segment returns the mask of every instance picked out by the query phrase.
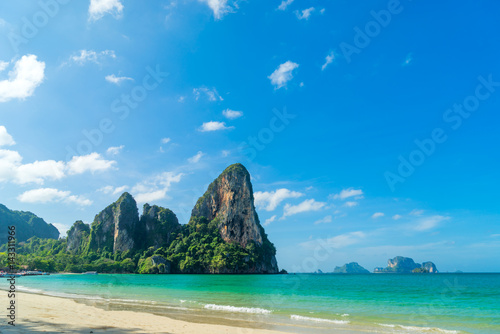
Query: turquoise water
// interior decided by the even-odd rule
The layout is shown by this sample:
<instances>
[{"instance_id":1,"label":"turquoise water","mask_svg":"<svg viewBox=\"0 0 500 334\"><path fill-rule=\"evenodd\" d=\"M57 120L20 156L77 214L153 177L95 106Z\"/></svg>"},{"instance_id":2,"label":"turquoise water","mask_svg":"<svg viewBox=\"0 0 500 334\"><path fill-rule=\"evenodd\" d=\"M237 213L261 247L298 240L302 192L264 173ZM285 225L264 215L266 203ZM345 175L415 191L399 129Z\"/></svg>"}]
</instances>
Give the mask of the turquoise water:
<instances>
[{"instance_id":1,"label":"turquoise water","mask_svg":"<svg viewBox=\"0 0 500 334\"><path fill-rule=\"evenodd\" d=\"M117 307L137 309L160 314L191 314L219 320L250 320L264 324L294 326L297 332L327 331L333 328L355 332L359 329L370 329L370 332L392 333L500 333L500 274L452 274L418 275L381 274L363 275L135 275L85 275L73 274L26 277L18 278L17 285L19 290L93 301L101 305L111 304ZM6 285L2 278L0 288L5 289Z\"/></svg>"}]
</instances>

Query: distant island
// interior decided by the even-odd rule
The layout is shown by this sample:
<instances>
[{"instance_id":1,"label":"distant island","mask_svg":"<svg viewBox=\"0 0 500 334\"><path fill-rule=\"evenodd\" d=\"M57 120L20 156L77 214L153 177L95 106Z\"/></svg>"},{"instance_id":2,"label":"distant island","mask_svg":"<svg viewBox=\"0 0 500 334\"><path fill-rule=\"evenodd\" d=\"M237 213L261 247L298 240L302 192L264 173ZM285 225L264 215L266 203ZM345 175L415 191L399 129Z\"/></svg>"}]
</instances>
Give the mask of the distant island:
<instances>
[{"instance_id":1,"label":"distant island","mask_svg":"<svg viewBox=\"0 0 500 334\"><path fill-rule=\"evenodd\" d=\"M434 263L429 261L421 264L415 263L413 259L406 257L399 256L388 260L388 266L385 268L379 267L374 269L374 273L438 273L437 268Z\"/></svg>"},{"instance_id":2,"label":"distant island","mask_svg":"<svg viewBox=\"0 0 500 334\"><path fill-rule=\"evenodd\" d=\"M335 274L369 274L370 272L366 269L361 266L356 262L352 262L346 264L341 267L336 267L333 272Z\"/></svg>"},{"instance_id":3,"label":"distant island","mask_svg":"<svg viewBox=\"0 0 500 334\"><path fill-rule=\"evenodd\" d=\"M154 205L145 204L140 217L135 199L126 191L116 201L97 214L90 226L77 220L67 233L67 238L58 239L59 233L55 227L30 213L9 210L0 205L0 219L2 226L12 224L17 225L19 245L17 249L19 266L24 269L36 269L49 272L71 272L78 273L92 271L103 273L117 273L166 274L171 273L210 274L279 274L275 247L269 240L261 224L254 206L253 191L249 173L242 164L233 164L224 170L219 177L212 182L203 196L197 201L188 224L180 225L176 216L171 210ZM6 267L6 244L0 248L0 265ZM6 243L6 237L2 235L2 243Z\"/></svg>"}]
</instances>

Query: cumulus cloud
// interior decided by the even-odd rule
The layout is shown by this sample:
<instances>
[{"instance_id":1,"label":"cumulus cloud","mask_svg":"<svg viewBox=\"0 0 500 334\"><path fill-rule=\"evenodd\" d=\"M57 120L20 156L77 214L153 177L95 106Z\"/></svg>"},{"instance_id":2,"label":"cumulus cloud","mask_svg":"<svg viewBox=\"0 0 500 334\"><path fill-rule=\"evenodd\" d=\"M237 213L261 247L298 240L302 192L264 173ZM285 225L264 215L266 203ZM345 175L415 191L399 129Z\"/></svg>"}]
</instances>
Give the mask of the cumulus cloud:
<instances>
[{"instance_id":1,"label":"cumulus cloud","mask_svg":"<svg viewBox=\"0 0 500 334\"><path fill-rule=\"evenodd\" d=\"M413 216L422 216L424 212L424 210L421 210L416 209L412 210L409 214Z\"/></svg>"},{"instance_id":2,"label":"cumulus cloud","mask_svg":"<svg viewBox=\"0 0 500 334\"><path fill-rule=\"evenodd\" d=\"M349 207L354 207L358 205L358 202L352 201L349 201L345 202L344 206Z\"/></svg>"},{"instance_id":3,"label":"cumulus cloud","mask_svg":"<svg viewBox=\"0 0 500 334\"><path fill-rule=\"evenodd\" d=\"M109 75L108 74L105 78L105 80L111 83L118 85L120 85L121 82L126 81L133 81L133 79L129 77L125 77L125 76L118 77L113 74Z\"/></svg>"},{"instance_id":4,"label":"cumulus cloud","mask_svg":"<svg viewBox=\"0 0 500 334\"><path fill-rule=\"evenodd\" d=\"M193 93L195 97L196 100L199 100L202 95L205 96L208 100L212 102L217 101L223 101L223 99L219 94L215 88L210 89L205 87L201 87L199 88L195 88L193 89Z\"/></svg>"},{"instance_id":5,"label":"cumulus cloud","mask_svg":"<svg viewBox=\"0 0 500 334\"><path fill-rule=\"evenodd\" d=\"M331 52L331 53L327 55L325 59L325 63L322 66L322 71L324 71L328 66L330 64L335 60L335 56L334 52Z\"/></svg>"},{"instance_id":6,"label":"cumulus cloud","mask_svg":"<svg viewBox=\"0 0 500 334\"><path fill-rule=\"evenodd\" d=\"M331 196L333 199L337 199L344 200L351 197L358 197L363 196L363 192L361 189L347 188L349 189L344 189L338 194L331 195Z\"/></svg>"},{"instance_id":7,"label":"cumulus cloud","mask_svg":"<svg viewBox=\"0 0 500 334\"><path fill-rule=\"evenodd\" d=\"M293 3L294 0L283 0L277 9L283 11L285 11L288 6Z\"/></svg>"},{"instance_id":8,"label":"cumulus cloud","mask_svg":"<svg viewBox=\"0 0 500 334\"><path fill-rule=\"evenodd\" d=\"M196 155L188 159L188 162L194 164L194 163L198 163L200 160L204 155L205 154L201 151L199 151Z\"/></svg>"},{"instance_id":9,"label":"cumulus cloud","mask_svg":"<svg viewBox=\"0 0 500 334\"><path fill-rule=\"evenodd\" d=\"M63 202L72 204L76 204L82 206L87 206L92 204L92 201L85 198L86 197L71 195L71 191L63 191L53 188L40 188L38 189L30 190L23 193L16 198L21 202L30 203L42 203Z\"/></svg>"},{"instance_id":10,"label":"cumulus cloud","mask_svg":"<svg viewBox=\"0 0 500 334\"><path fill-rule=\"evenodd\" d=\"M295 13L298 19L301 20L308 20L311 14L315 9L314 7L310 7L310 8L305 9L301 11L296 11Z\"/></svg>"},{"instance_id":11,"label":"cumulus cloud","mask_svg":"<svg viewBox=\"0 0 500 334\"><path fill-rule=\"evenodd\" d=\"M306 249L313 250L320 246L324 248L340 249L361 242L366 236L365 232L359 231L355 231L357 232L352 232L344 234L339 235L331 238L325 239L320 239L308 241L300 244L300 246Z\"/></svg>"},{"instance_id":12,"label":"cumulus cloud","mask_svg":"<svg viewBox=\"0 0 500 334\"><path fill-rule=\"evenodd\" d=\"M434 216L427 217L420 219L414 224L410 227L413 229L420 232L427 231L433 229L439 225L442 222L450 219L450 217L438 215L434 215Z\"/></svg>"},{"instance_id":13,"label":"cumulus cloud","mask_svg":"<svg viewBox=\"0 0 500 334\"><path fill-rule=\"evenodd\" d=\"M96 21L102 18L106 14L110 14L116 18L122 17L123 10L123 6L120 0L91 0L88 12L89 12L89 19L92 21Z\"/></svg>"},{"instance_id":14,"label":"cumulus cloud","mask_svg":"<svg viewBox=\"0 0 500 334\"><path fill-rule=\"evenodd\" d=\"M151 202L167 198L167 193L173 183L179 183L184 174L183 173L163 172L163 173L153 176L141 182L136 184L131 190L134 197L138 203L144 203Z\"/></svg>"},{"instance_id":15,"label":"cumulus cloud","mask_svg":"<svg viewBox=\"0 0 500 334\"><path fill-rule=\"evenodd\" d=\"M32 163L21 165L18 166L16 175L15 182L20 184L31 183L43 184L45 179L57 180L62 179L65 175L65 164L61 161L48 160L46 161L36 161Z\"/></svg>"},{"instance_id":16,"label":"cumulus cloud","mask_svg":"<svg viewBox=\"0 0 500 334\"><path fill-rule=\"evenodd\" d=\"M291 198L297 198L302 196L305 194L298 192L289 190L285 188L282 188L275 191L267 192L263 192L259 191L254 193L254 199L256 207L261 208L267 211L271 211L275 210L280 203L285 200Z\"/></svg>"},{"instance_id":17,"label":"cumulus cloud","mask_svg":"<svg viewBox=\"0 0 500 334\"><path fill-rule=\"evenodd\" d=\"M226 122L210 121L202 124L202 125L199 129L199 131L204 132L208 132L224 130L232 129L235 127L231 126L227 127L225 123Z\"/></svg>"},{"instance_id":18,"label":"cumulus cloud","mask_svg":"<svg viewBox=\"0 0 500 334\"><path fill-rule=\"evenodd\" d=\"M113 169L117 161L106 160L99 154L95 152L84 156L74 156L71 161L67 165L69 174L81 174L87 172L94 173L98 171L103 171Z\"/></svg>"},{"instance_id":19,"label":"cumulus cloud","mask_svg":"<svg viewBox=\"0 0 500 334\"><path fill-rule=\"evenodd\" d=\"M393 216L392 219L397 220L401 219L403 217L401 215L397 214Z\"/></svg>"},{"instance_id":20,"label":"cumulus cloud","mask_svg":"<svg viewBox=\"0 0 500 334\"><path fill-rule=\"evenodd\" d=\"M318 202L313 199L309 199L304 201L297 205L293 205L287 204L285 205L284 210L283 218L286 217L300 213L314 211L318 211L322 209L326 204L327 203L322 202Z\"/></svg>"},{"instance_id":21,"label":"cumulus cloud","mask_svg":"<svg viewBox=\"0 0 500 334\"><path fill-rule=\"evenodd\" d=\"M8 74L8 79L2 80L0 82L0 102L5 102L14 99L24 99L32 95L37 87L43 82L44 78L45 63L37 60L37 56L33 55L26 55L14 63L14 67Z\"/></svg>"},{"instance_id":22,"label":"cumulus cloud","mask_svg":"<svg viewBox=\"0 0 500 334\"><path fill-rule=\"evenodd\" d=\"M268 78L272 81L271 82L275 87L275 89L279 89L286 86L287 82L293 79L293 70L299 67L299 64L295 63L291 61L288 61L280 65Z\"/></svg>"},{"instance_id":23,"label":"cumulus cloud","mask_svg":"<svg viewBox=\"0 0 500 334\"><path fill-rule=\"evenodd\" d=\"M171 140L171 138L166 137L161 139L161 144L166 144L170 142Z\"/></svg>"},{"instance_id":24,"label":"cumulus cloud","mask_svg":"<svg viewBox=\"0 0 500 334\"><path fill-rule=\"evenodd\" d=\"M235 119L243 116L243 112L239 111L231 110L232 109L227 109L222 112L223 116L229 119Z\"/></svg>"},{"instance_id":25,"label":"cumulus cloud","mask_svg":"<svg viewBox=\"0 0 500 334\"><path fill-rule=\"evenodd\" d=\"M80 50L78 54L70 56L69 61L75 63L78 65L82 66L87 63L91 62L92 63L99 64L104 59L108 57L113 59L116 58L115 52L112 50L106 50L99 52L92 50Z\"/></svg>"},{"instance_id":26,"label":"cumulus cloud","mask_svg":"<svg viewBox=\"0 0 500 334\"><path fill-rule=\"evenodd\" d=\"M330 223L334 220L332 220L332 216L330 215L326 216L325 217L314 222L315 225L326 223Z\"/></svg>"},{"instance_id":27,"label":"cumulus cloud","mask_svg":"<svg viewBox=\"0 0 500 334\"><path fill-rule=\"evenodd\" d=\"M374 213L371 217L374 219L379 218L385 216L385 214L381 212L378 212Z\"/></svg>"},{"instance_id":28,"label":"cumulus cloud","mask_svg":"<svg viewBox=\"0 0 500 334\"><path fill-rule=\"evenodd\" d=\"M109 147L106 152L108 155L115 156L117 155L123 150L124 146L125 145L119 145L121 146L113 147Z\"/></svg>"},{"instance_id":29,"label":"cumulus cloud","mask_svg":"<svg viewBox=\"0 0 500 334\"><path fill-rule=\"evenodd\" d=\"M15 142L10 134L8 133L6 128L4 127L6 126L0 126L0 146L10 146L15 145Z\"/></svg>"}]
</instances>

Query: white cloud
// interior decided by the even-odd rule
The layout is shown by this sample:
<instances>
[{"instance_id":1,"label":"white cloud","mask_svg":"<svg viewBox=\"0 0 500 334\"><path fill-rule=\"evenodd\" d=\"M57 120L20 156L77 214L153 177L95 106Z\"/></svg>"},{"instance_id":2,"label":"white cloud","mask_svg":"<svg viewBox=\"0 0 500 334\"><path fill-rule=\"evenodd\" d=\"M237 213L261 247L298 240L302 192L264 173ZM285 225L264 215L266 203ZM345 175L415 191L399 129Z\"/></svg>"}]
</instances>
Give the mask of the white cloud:
<instances>
[{"instance_id":1,"label":"white cloud","mask_svg":"<svg viewBox=\"0 0 500 334\"><path fill-rule=\"evenodd\" d=\"M332 220L332 216L330 215L326 216L325 217L314 222L315 225L326 223L330 223L334 220Z\"/></svg>"},{"instance_id":2,"label":"white cloud","mask_svg":"<svg viewBox=\"0 0 500 334\"><path fill-rule=\"evenodd\" d=\"M37 60L37 56L33 55L25 55L14 64L14 68L8 73L8 79L0 81L0 102L5 102L14 99L24 99L32 95L37 87L43 82L44 78L45 63Z\"/></svg>"},{"instance_id":3,"label":"white cloud","mask_svg":"<svg viewBox=\"0 0 500 334\"><path fill-rule=\"evenodd\" d=\"M145 181L138 183L132 188L131 192L133 193L134 197L138 203L143 203L155 201L166 198L172 183L179 183L184 174L180 173L176 174L172 172L165 172L146 179Z\"/></svg>"},{"instance_id":4,"label":"white cloud","mask_svg":"<svg viewBox=\"0 0 500 334\"><path fill-rule=\"evenodd\" d=\"M344 206L349 207L354 207L358 205L360 203L353 201L349 201L345 202Z\"/></svg>"},{"instance_id":5,"label":"white cloud","mask_svg":"<svg viewBox=\"0 0 500 334\"><path fill-rule=\"evenodd\" d=\"M403 217L401 215L397 214L393 216L392 219L397 220L401 219Z\"/></svg>"},{"instance_id":6,"label":"white cloud","mask_svg":"<svg viewBox=\"0 0 500 334\"><path fill-rule=\"evenodd\" d=\"M97 171L103 171L113 169L117 161L107 160L103 159L101 155L95 152L88 155L82 156L74 156L71 161L67 165L69 174L80 174L89 171L93 173Z\"/></svg>"},{"instance_id":7,"label":"white cloud","mask_svg":"<svg viewBox=\"0 0 500 334\"><path fill-rule=\"evenodd\" d=\"M299 67L299 64L295 63L291 61L288 61L280 65L268 78L272 81L271 82L275 87L275 89L279 89L286 86L287 82L293 79L293 70Z\"/></svg>"},{"instance_id":8,"label":"white cloud","mask_svg":"<svg viewBox=\"0 0 500 334\"><path fill-rule=\"evenodd\" d=\"M424 211L425 210L419 210L415 209L413 210L409 213L409 214L413 216L419 216L423 215Z\"/></svg>"},{"instance_id":9,"label":"white cloud","mask_svg":"<svg viewBox=\"0 0 500 334\"><path fill-rule=\"evenodd\" d=\"M381 212L378 212L374 213L371 217L374 219L379 218L385 216L385 214Z\"/></svg>"},{"instance_id":10,"label":"white cloud","mask_svg":"<svg viewBox=\"0 0 500 334\"><path fill-rule=\"evenodd\" d=\"M285 204L283 218L289 216L304 212L317 211L321 210L326 204L327 203L322 202L318 202L313 199L308 199L310 200L306 200L301 203L293 206L289 204Z\"/></svg>"},{"instance_id":11,"label":"white cloud","mask_svg":"<svg viewBox=\"0 0 500 334\"><path fill-rule=\"evenodd\" d=\"M291 191L285 188L282 188L275 191L267 192L263 192L259 191L254 193L254 198L255 204L258 208L262 208L267 211L271 211L275 210L278 205L283 201L289 198L297 198L303 196L304 194L299 192Z\"/></svg>"},{"instance_id":12,"label":"white cloud","mask_svg":"<svg viewBox=\"0 0 500 334\"><path fill-rule=\"evenodd\" d=\"M235 111L230 109L227 109L222 112L222 113L224 116L225 117L232 120L243 116L243 112L239 111Z\"/></svg>"},{"instance_id":13,"label":"white cloud","mask_svg":"<svg viewBox=\"0 0 500 334\"><path fill-rule=\"evenodd\" d=\"M195 98L197 101L201 97L202 93L206 96L208 100L212 102L217 101L223 101L223 99L219 94L215 88L210 89L205 87L201 87L199 88L194 88L193 91Z\"/></svg>"},{"instance_id":14,"label":"white cloud","mask_svg":"<svg viewBox=\"0 0 500 334\"><path fill-rule=\"evenodd\" d=\"M322 66L322 71L324 71L330 63L331 64L335 59L335 55L333 51L331 53L327 55L325 59L325 63Z\"/></svg>"},{"instance_id":15,"label":"white cloud","mask_svg":"<svg viewBox=\"0 0 500 334\"><path fill-rule=\"evenodd\" d=\"M295 12L297 17L300 20L304 20L302 19L308 20L311 14L315 9L314 7L310 7L310 8L305 9L301 11L297 11Z\"/></svg>"},{"instance_id":16,"label":"white cloud","mask_svg":"<svg viewBox=\"0 0 500 334\"><path fill-rule=\"evenodd\" d=\"M9 62L1 61L0 62L0 72L4 71L10 63Z\"/></svg>"},{"instance_id":17,"label":"white cloud","mask_svg":"<svg viewBox=\"0 0 500 334\"><path fill-rule=\"evenodd\" d=\"M113 147L109 147L106 152L108 155L115 156L117 155L123 150L124 146L125 145L119 145L121 146Z\"/></svg>"},{"instance_id":18,"label":"white cloud","mask_svg":"<svg viewBox=\"0 0 500 334\"><path fill-rule=\"evenodd\" d=\"M273 215L273 216L265 220L264 224L263 225L263 226L267 226L269 225L276 220L277 216L278 215Z\"/></svg>"},{"instance_id":19,"label":"white cloud","mask_svg":"<svg viewBox=\"0 0 500 334\"><path fill-rule=\"evenodd\" d=\"M106 14L110 14L117 18L121 17L123 10L123 6L120 0L90 0L89 13L89 19L93 21L99 20L101 18Z\"/></svg>"},{"instance_id":20,"label":"white cloud","mask_svg":"<svg viewBox=\"0 0 500 334\"><path fill-rule=\"evenodd\" d=\"M222 151L221 153L223 157L225 157L229 156L231 152L228 150L222 150Z\"/></svg>"},{"instance_id":21,"label":"white cloud","mask_svg":"<svg viewBox=\"0 0 500 334\"><path fill-rule=\"evenodd\" d=\"M65 177L65 164L61 161L48 160L46 161L36 161L32 163L21 165L17 167L15 182L21 184L32 183L43 184L45 179L59 180Z\"/></svg>"},{"instance_id":22,"label":"white cloud","mask_svg":"<svg viewBox=\"0 0 500 334\"><path fill-rule=\"evenodd\" d=\"M402 65L403 66L407 66L412 62L413 58L413 57L412 53L409 53L406 57Z\"/></svg>"},{"instance_id":23,"label":"white cloud","mask_svg":"<svg viewBox=\"0 0 500 334\"><path fill-rule=\"evenodd\" d=\"M350 188L346 189L343 189L339 194L335 194L333 195L333 199L339 199L344 200L348 198L356 196L357 197L361 196L363 195L363 191L361 189L357 189Z\"/></svg>"},{"instance_id":24,"label":"white cloud","mask_svg":"<svg viewBox=\"0 0 500 334\"><path fill-rule=\"evenodd\" d=\"M118 77L113 74L109 75L108 74L105 78L105 80L111 83L118 85L120 85L121 82L126 81L128 80L133 81L133 79L129 77L121 76L123 77Z\"/></svg>"},{"instance_id":25,"label":"white cloud","mask_svg":"<svg viewBox=\"0 0 500 334\"><path fill-rule=\"evenodd\" d=\"M356 232L352 232L336 236L331 238L314 240L305 242L300 244L300 246L306 249L314 250L318 247L327 248L340 249L361 242L366 236L365 232L357 231Z\"/></svg>"},{"instance_id":26,"label":"white cloud","mask_svg":"<svg viewBox=\"0 0 500 334\"><path fill-rule=\"evenodd\" d=\"M194 164L194 163L198 163L200 160L204 155L205 154L201 151L199 151L196 155L188 159L188 162Z\"/></svg>"},{"instance_id":27,"label":"white cloud","mask_svg":"<svg viewBox=\"0 0 500 334\"><path fill-rule=\"evenodd\" d=\"M106 186L105 186L97 190L97 191L102 192L106 194L112 194L114 195L121 194L126 191L129 187L125 185L124 186L116 187L116 188L110 185Z\"/></svg>"},{"instance_id":28,"label":"white cloud","mask_svg":"<svg viewBox=\"0 0 500 334\"><path fill-rule=\"evenodd\" d=\"M433 215L435 216L426 217L419 220L413 225L410 227L413 229L420 232L429 230L433 229L439 225L442 222L450 219L450 217L443 216L439 215Z\"/></svg>"},{"instance_id":29,"label":"white cloud","mask_svg":"<svg viewBox=\"0 0 500 334\"><path fill-rule=\"evenodd\" d=\"M233 6L232 6L228 4L228 0L198 0L201 2L206 3L213 12L214 14L214 18L217 20L221 19L226 14L234 12L234 8L238 8L236 3L235 1Z\"/></svg>"},{"instance_id":30,"label":"white cloud","mask_svg":"<svg viewBox=\"0 0 500 334\"><path fill-rule=\"evenodd\" d=\"M199 129L199 131L203 132L207 132L232 129L235 127L231 126L227 127L225 123L226 122L211 121L210 122L206 122L202 124L202 125Z\"/></svg>"},{"instance_id":31,"label":"white cloud","mask_svg":"<svg viewBox=\"0 0 500 334\"><path fill-rule=\"evenodd\" d=\"M87 206L92 204L92 201L80 196L71 195L71 191L62 191L57 189L51 188L40 188L38 189L30 190L23 193L16 198L21 202L30 203L42 203L61 202L65 202L71 204L77 204L83 206Z\"/></svg>"},{"instance_id":32,"label":"white cloud","mask_svg":"<svg viewBox=\"0 0 500 334\"><path fill-rule=\"evenodd\" d=\"M166 138L162 138L161 141L162 144L166 144L170 142L171 140L171 138L165 137Z\"/></svg>"},{"instance_id":33,"label":"white cloud","mask_svg":"<svg viewBox=\"0 0 500 334\"><path fill-rule=\"evenodd\" d=\"M283 0L277 9L280 10L284 11L289 5L293 3L294 0Z\"/></svg>"},{"instance_id":34,"label":"white cloud","mask_svg":"<svg viewBox=\"0 0 500 334\"><path fill-rule=\"evenodd\" d=\"M21 164L22 158L19 153L15 151L7 150L0 149L0 181L10 181L17 178L17 169Z\"/></svg>"},{"instance_id":35,"label":"white cloud","mask_svg":"<svg viewBox=\"0 0 500 334\"><path fill-rule=\"evenodd\" d=\"M12 137L7 131L5 127L6 126L0 126L0 146L10 146L15 145L15 142Z\"/></svg>"},{"instance_id":36,"label":"white cloud","mask_svg":"<svg viewBox=\"0 0 500 334\"><path fill-rule=\"evenodd\" d=\"M79 54L71 56L70 56L69 60L81 66L88 62L92 62L99 65L101 60L107 57L114 58L112 59L116 58L115 52L112 50L107 50L99 52L98 52L91 50L81 50L80 49Z\"/></svg>"}]
</instances>

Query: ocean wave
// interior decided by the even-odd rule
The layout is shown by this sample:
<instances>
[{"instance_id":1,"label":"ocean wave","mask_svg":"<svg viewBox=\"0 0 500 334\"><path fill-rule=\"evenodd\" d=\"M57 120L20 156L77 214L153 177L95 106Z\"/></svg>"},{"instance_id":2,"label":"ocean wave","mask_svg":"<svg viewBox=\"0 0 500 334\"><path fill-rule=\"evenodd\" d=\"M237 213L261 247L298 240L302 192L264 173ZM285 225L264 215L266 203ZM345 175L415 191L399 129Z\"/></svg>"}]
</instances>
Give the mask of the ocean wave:
<instances>
[{"instance_id":1,"label":"ocean wave","mask_svg":"<svg viewBox=\"0 0 500 334\"><path fill-rule=\"evenodd\" d=\"M242 313L263 314L268 314L272 313L272 311L264 309L258 308L238 307L226 305L208 304L207 304L203 306L206 309L221 311L224 311L238 313Z\"/></svg>"},{"instance_id":2,"label":"ocean wave","mask_svg":"<svg viewBox=\"0 0 500 334\"><path fill-rule=\"evenodd\" d=\"M424 327L413 326L409 326L390 324L382 324L380 323L376 325L397 329L401 329L418 333L438 333L453 334L457 334L461 333L460 331L452 330L448 330L440 328Z\"/></svg>"},{"instance_id":3,"label":"ocean wave","mask_svg":"<svg viewBox=\"0 0 500 334\"><path fill-rule=\"evenodd\" d=\"M335 320L318 318L308 317L297 315L292 315L289 317L293 320L307 321L314 322L328 323L339 324L349 324L350 322L346 320Z\"/></svg>"},{"instance_id":4,"label":"ocean wave","mask_svg":"<svg viewBox=\"0 0 500 334\"><path fill-rule=\"evenodd\" d=\"M24 292L28 292L33 293L40 294L44 293L44 291L39 289L30 288L20 285L18 285L17 288L19 291Z\"/></svg>"}]
</instances>

